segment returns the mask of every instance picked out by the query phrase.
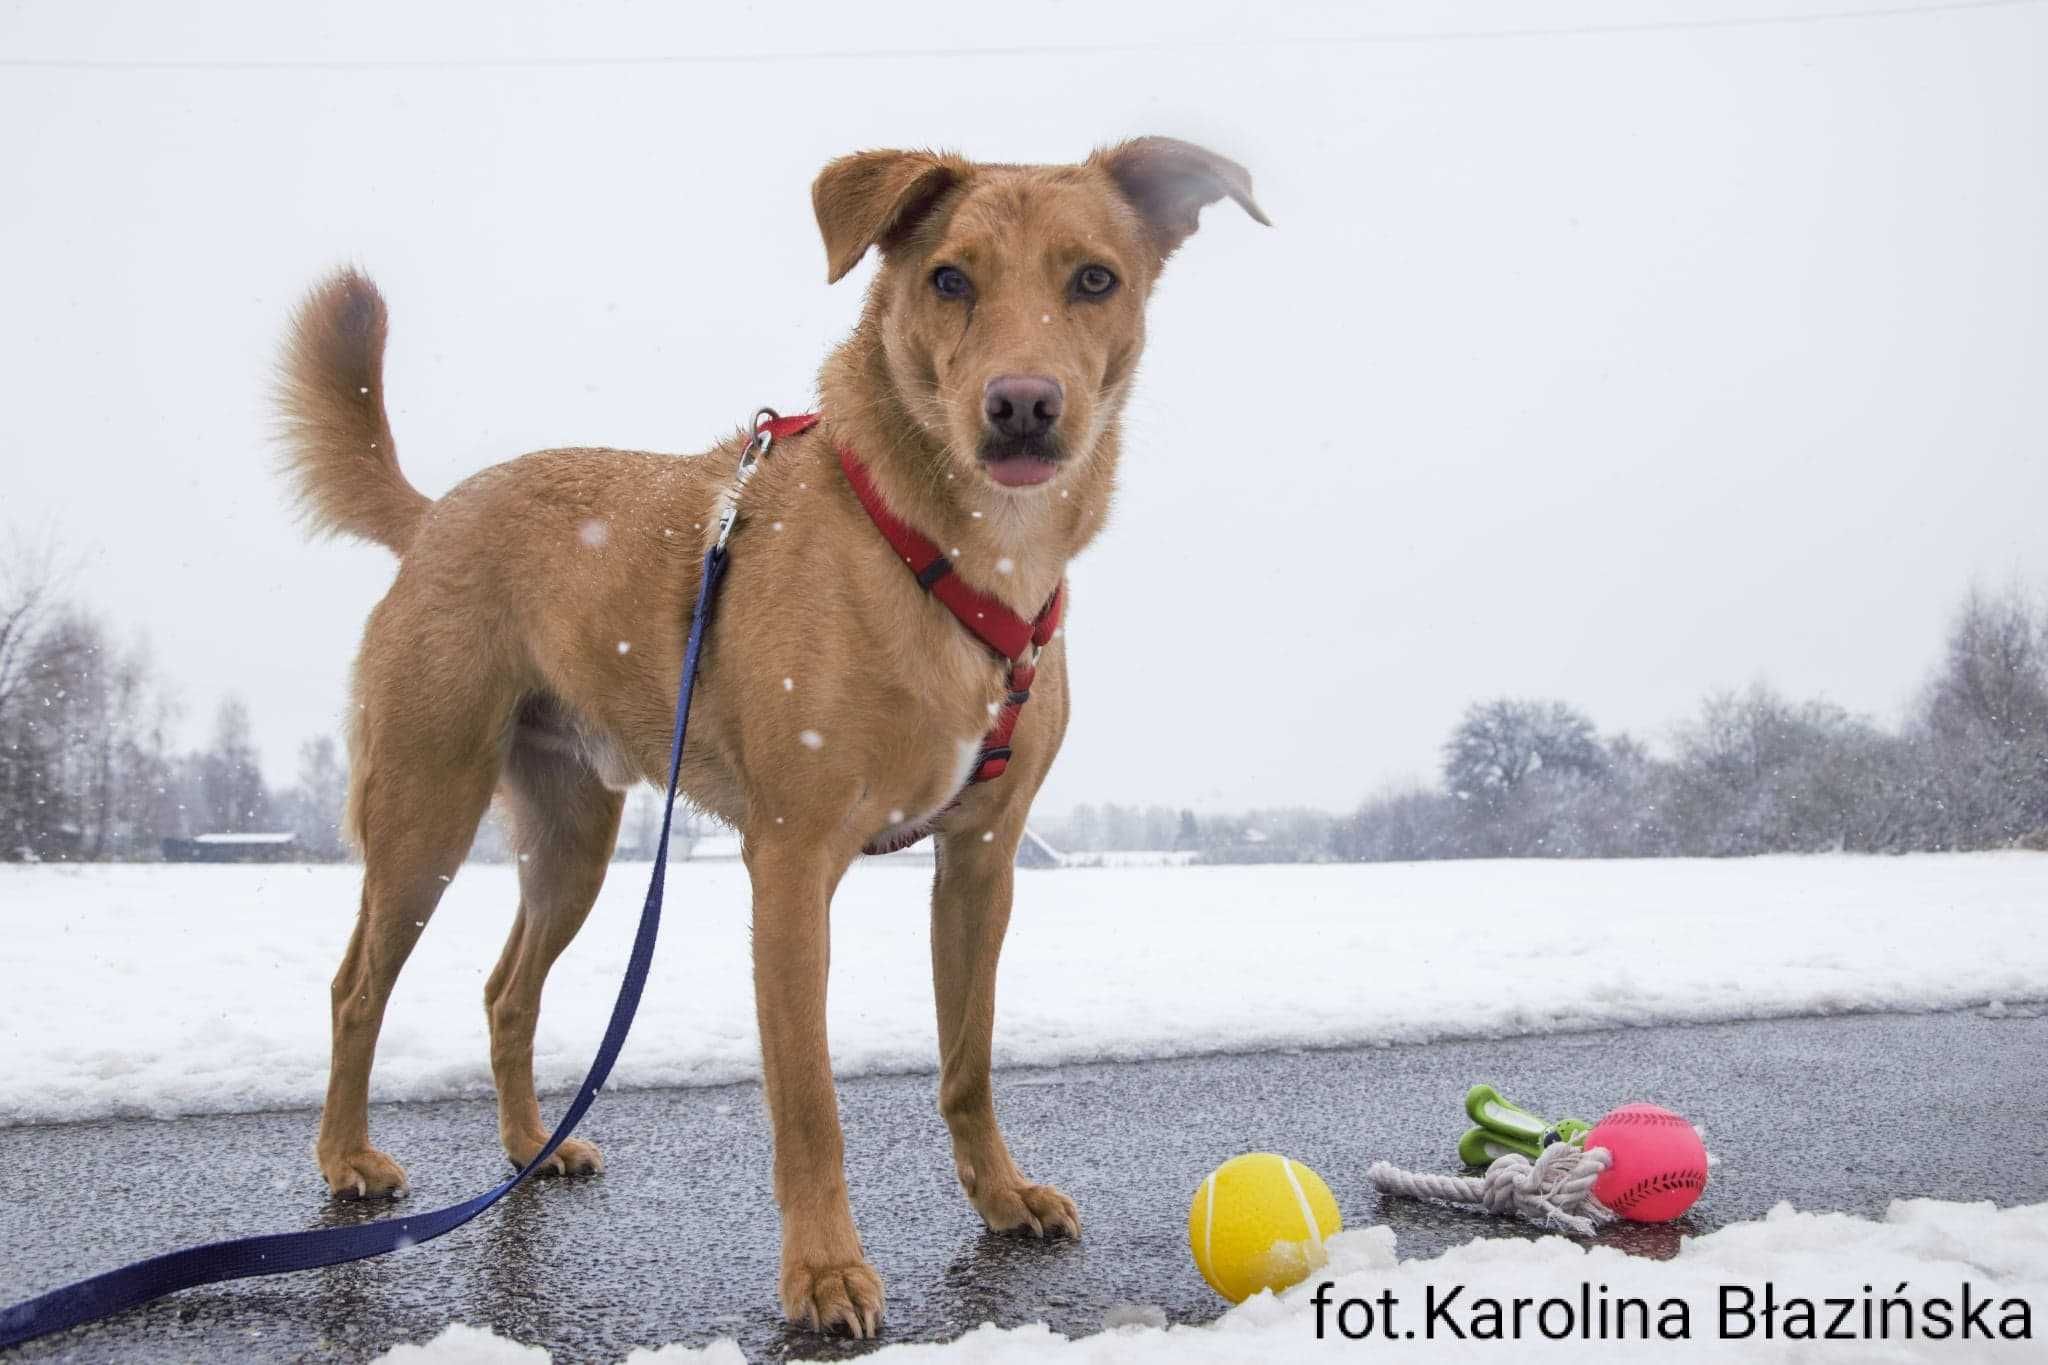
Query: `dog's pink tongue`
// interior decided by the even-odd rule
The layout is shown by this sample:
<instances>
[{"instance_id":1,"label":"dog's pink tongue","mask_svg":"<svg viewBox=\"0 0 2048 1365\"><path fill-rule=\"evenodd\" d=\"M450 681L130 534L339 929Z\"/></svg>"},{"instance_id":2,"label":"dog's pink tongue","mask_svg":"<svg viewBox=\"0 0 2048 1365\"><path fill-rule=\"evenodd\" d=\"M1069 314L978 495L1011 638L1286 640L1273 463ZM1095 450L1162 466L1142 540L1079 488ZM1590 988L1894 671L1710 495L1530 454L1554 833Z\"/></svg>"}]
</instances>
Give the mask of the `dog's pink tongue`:
<instances>
[{"instance_id":1,"label":"dog's pink tongue","mask_svg":"<svg viewBox=\"0 0 2048 1365\"><path fill-rule=\"evenodd\" d=\"M1000 484L1012 487L1030 486L1042 483L1051 478L1056 471L1056 466L1050 462L1027 456L1019 456L991 462L987 467L990 476Z\"/></svg>"}]
</instances>

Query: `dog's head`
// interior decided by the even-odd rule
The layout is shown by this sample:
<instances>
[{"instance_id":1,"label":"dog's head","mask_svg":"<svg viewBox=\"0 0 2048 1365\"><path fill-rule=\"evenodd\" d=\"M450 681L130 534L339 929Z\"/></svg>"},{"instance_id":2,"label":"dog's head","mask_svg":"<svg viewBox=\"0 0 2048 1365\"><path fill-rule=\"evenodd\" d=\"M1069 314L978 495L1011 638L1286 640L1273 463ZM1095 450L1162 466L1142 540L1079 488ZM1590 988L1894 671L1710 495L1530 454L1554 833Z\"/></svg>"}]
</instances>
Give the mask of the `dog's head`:
<instances>
[{"instance_id":1,"label":"dog's head","mask_svg":"<svg viewBox=\"0 0 2048 1365\"><path fill-rule=\"evenodd\" d=\"M943 445L957 470L1025 496L1088 461L1121 407L1144 341L1144 306L1166 259L1197 227L1201 208L1227 196L1264 224L1244 167L1197 146L1167 138L1143 138L1103 150L1076 166L1023 166L975 163L953 155L902 151L863 152L829 163L813 184L813 201L835 282L875 246L884 259L870 292L866 323L879 335L889 383L906 411Z\"/></svg>"}]
</instances>

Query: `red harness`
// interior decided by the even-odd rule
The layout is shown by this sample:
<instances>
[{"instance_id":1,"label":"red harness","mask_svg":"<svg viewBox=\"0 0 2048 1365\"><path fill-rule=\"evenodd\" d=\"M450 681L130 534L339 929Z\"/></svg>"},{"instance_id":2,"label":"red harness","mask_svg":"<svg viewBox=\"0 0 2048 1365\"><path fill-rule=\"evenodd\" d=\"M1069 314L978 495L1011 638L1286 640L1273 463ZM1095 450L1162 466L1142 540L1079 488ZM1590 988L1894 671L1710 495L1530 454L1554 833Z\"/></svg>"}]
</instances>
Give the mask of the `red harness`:
<instances>
[{"instance_id":1,"label":"red harness","mask_svg":"<svg viewBox=\"0 0 2048 1365\"><path fill-rule=\"evenodd\" d=\"M955 574L951 563L936 544L889 511L865 466L851 449L842 445L838 451L841 469L869 517L918 582L995 655L1009 664L1006 697L984 741L967 785L990 781L1002 775L1012 754L1010 744L1021 709L1029 699L1038 651L1051 641L1060 624L1065 584L1057 586L1035 619L1025 619L992 596L976 590ZM821 420L816 413L774 418L764 426L771 439L780 440L807 431Z\"/></svg>"}]
</instances>

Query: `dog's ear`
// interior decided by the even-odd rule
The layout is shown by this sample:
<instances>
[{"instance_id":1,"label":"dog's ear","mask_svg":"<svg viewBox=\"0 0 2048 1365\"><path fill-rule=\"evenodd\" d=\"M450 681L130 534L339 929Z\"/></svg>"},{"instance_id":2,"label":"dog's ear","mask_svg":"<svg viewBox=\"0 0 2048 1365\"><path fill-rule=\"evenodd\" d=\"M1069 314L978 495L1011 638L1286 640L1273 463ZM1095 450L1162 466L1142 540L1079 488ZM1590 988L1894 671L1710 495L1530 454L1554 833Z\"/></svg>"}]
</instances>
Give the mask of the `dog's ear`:
<instances>
[{"instance_id":1,"label":"dog's ear","mask_svg":"<svg viewBox=\"0 0 2048 1365\"><path fill-rule=\"evenodd\" d=\"M1167 137L1144 137L1098 151L1090 160L1108 172L1126 199L1140 212L1150 229L1162 260L1198 228L1200 209L1227 196L1259 224L1270 226L1270 221L1254 200L1249 172L1238 163L1193 144Z\"/></svg>"},{"instance_id":2,"label":"dog's ear","mask_svg":"<svg viewBox=\"0 0 2048 1365\"><path fill-rule=\"evenodd\" d=\"M946 190L963 178L968 164L955 157L929 152L885 150L858 153L833 160L819 173L812 187L814 209L828 257L828 283L836 282L855 267L871 246L887 249L913 228Z\"/></svg>"}]
</instances>

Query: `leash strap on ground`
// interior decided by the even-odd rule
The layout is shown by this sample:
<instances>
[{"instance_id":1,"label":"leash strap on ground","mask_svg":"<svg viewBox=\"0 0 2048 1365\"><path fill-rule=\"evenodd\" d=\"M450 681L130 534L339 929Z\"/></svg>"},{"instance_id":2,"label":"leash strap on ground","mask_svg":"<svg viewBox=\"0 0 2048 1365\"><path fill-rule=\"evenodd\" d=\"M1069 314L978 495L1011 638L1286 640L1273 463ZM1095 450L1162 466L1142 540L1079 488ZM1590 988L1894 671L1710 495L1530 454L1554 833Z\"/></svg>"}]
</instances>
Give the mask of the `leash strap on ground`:
<instances>
[{"instance_id":1,"label":"leash strap on ground","mask_svg":"<svg viewBox=\"0 0 2048 1365\"><path fill-rule=\"evenodd\" d=\"M0 1311L0 1349L98 1319L179 1290L236 1279L297 1271L368 1258L404 1249L453 1231L485 1211L549 1160L594 1103L629 1033L648 973L659 926L671 825L690 704L708 619L728 558L722 542L706 553L678 691L664 811L650 882L626 972L597 1055L569 1108L540 1152L515 1175L470 1200L426 1213L356 1225L241 1238L181 1249L70 1284Z\"/></svg>"}]
</instances>

